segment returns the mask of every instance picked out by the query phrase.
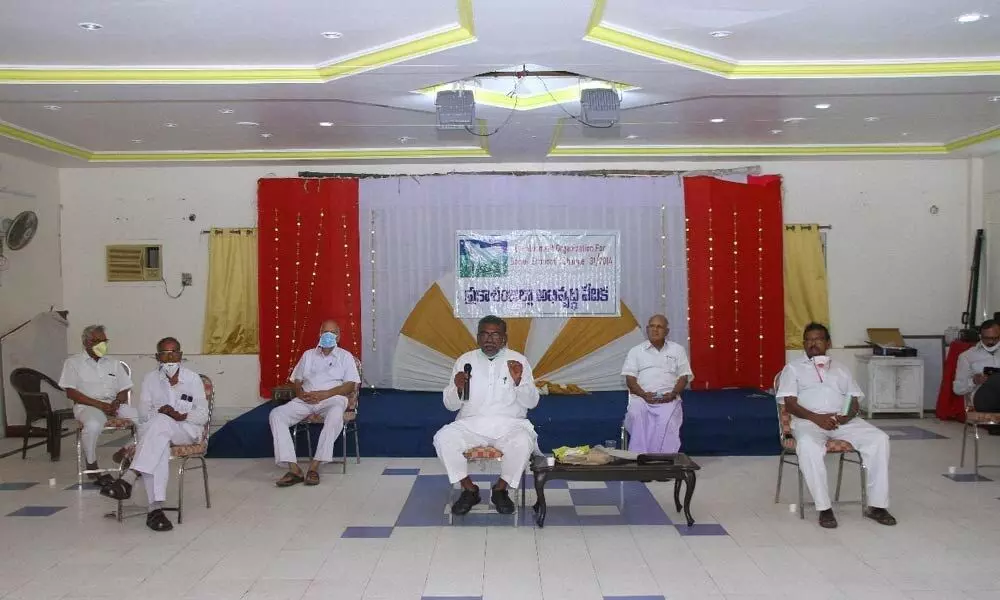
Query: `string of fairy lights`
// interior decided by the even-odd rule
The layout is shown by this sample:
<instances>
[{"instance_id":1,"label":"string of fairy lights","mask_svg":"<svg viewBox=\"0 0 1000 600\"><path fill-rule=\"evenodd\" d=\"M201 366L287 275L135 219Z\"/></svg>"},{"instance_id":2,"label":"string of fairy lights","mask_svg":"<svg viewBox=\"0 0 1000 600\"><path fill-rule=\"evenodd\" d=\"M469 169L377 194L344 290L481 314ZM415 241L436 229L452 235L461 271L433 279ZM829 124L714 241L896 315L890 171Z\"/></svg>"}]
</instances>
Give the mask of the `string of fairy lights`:
<instances>
[{"instance_id":1,"label":"string of fairy lights","mask_svg":"<svg viewBox=\"0 0 1000 600\"><path fill-rule=\"evenodd\" d=\"M370 211L369 226L370 233L369 250L371 289L370 309L371 323L371 350L374 354L376 350L376 317L377 313L376 304L376 253L375 249L376 237L376 223L375 210Z\"/></svg>"}]
</instances>

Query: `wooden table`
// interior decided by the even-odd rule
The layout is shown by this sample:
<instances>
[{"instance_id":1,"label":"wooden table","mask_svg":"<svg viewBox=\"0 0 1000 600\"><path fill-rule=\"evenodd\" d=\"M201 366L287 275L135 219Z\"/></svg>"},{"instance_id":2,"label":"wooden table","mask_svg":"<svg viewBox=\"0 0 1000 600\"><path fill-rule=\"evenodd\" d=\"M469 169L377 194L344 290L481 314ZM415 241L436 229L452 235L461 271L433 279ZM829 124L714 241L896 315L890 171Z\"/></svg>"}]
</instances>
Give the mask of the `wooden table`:
<instances>
[{"instance_id":1,"label":"wooden table","mask_svg":"<svg viewBox=\"0 0 1000 600\"><path fill-rule=\"evenodd\" d=\"M532 459L531 470L534 477L537 500L533 508L536 514L536 522L539 527L544 527L546 512L546 505L544 491L545 484L550 480L593 481L663 481L674 480L674 499L677 512L683 511L688 525L694 525L694 520L690 512L690 506L696 483L696 471L701 468L683 453L670 455L671 462L641 464L635 461L618 460L604 465L572 465L556 463L553 467L548 465L546 456L537 456ZM683 504L680 498L681 485L686 483Z\"/></svg>"}]
</instances>

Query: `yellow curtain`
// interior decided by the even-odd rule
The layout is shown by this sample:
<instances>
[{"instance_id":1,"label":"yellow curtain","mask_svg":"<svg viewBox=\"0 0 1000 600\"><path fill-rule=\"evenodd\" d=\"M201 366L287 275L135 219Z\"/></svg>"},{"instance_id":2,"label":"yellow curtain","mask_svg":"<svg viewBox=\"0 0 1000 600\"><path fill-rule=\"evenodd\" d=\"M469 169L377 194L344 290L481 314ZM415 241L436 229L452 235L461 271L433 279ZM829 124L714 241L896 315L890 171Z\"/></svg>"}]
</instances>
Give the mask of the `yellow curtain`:
<instances>
[{"instance_id":1,"label":"yellow curtain","mask_svg":"<svg viewBox=\"0 0 1000 600\"><path fill-rule=\"evenodd\" d=\"M818 322L829 326L828 290L826 269L819 226L811 223L811 225L785 225L783 237L784 287L784 300L786 349L802 349L802 330L810 322Z\"/></svg>"},{"instance_id":2,"label":"yellow curtain","mask_svg":"<svg viewBox=\"0 0 1000 600\"><path fill-rule=\"evenodd\" d=\"M438 284L434 283L415 306L401 328L401 334L451 358L457 359L463 353L478 348L474 337L460 320L454 317L451 305Z\"/></svg>"},{"instance_id":3,"label":"yellow curtain","mask_svg":"<svg viewBox=\"0 0 1000 600\"><path fill-rule=\"evenodd\" d=\"M209 269L206 308L203 336L203 354L251 354L259 352L258 295L258 250L256 229L214 229L210 232L209 253Z\"/></svg>"}]
</instances>

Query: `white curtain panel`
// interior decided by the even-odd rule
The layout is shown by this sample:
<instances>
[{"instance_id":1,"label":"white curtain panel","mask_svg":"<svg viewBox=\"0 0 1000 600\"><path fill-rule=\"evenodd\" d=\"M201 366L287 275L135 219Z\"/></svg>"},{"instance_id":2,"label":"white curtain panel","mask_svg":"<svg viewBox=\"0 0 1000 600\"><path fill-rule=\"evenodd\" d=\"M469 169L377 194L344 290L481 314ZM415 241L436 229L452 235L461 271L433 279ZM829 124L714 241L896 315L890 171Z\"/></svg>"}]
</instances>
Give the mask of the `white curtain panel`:
<instances>
[{"instance_id":1,"label":"white curtain panel","mask_svg":"<svg viewBox=\"0 0 1000 600\"><path fill-rule=\"evenodd\" d=\"M687 285L683 191L679 176L607 177L548 175L450 175L439 176L372 178L360 182L361 267L363 287L362 306L363 357L366 380L379 387L393 387L395 369L397 385L403 381L407 389L441 389L448 378L452 360L412 340L400 340L400 329L414 306L434 282L438 282L449 301L453 300L456 230L581 229L619 230L621 234L621 298L643 327L648 316L665 311L671 323L671 339L687 346ZM617 389L624 386L618 373L628 347L644 338L640 328L585 358L561 369L556 382L569 377L586 389ZM547 318L534 320L525 352L530 361L537 361L565 323L563 318ZM398 350L408 357L405 364L393 365Z\"/></svg>"}]
</instances>

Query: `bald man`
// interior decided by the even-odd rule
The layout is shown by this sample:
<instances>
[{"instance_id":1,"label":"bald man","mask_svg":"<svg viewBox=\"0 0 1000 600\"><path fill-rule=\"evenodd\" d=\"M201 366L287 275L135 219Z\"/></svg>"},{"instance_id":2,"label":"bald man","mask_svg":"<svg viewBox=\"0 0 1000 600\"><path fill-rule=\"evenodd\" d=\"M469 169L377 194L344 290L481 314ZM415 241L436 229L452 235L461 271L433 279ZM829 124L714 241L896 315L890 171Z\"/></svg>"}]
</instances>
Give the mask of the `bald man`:
<instances>
[{"instance_id":1,"label":"bald man","mask_svg":"<svg viewBox=\"0 0 1000 600\"><path fill-rule=\"evenodd\" d=\"M361 382L354 356L349 351L337 347L340 331L339 325L334 320L327 320L321 325L318 346L305 352L290 376L297 396L289 402L272 410L269 419L274 445L275 462L280 466L287 465L288 471L275 483L279 487L289 487L303 482L307 485L317 485L320 480L318 470L321 463L332 462L334 445L343 430L344 423L343 416L348 404L348 398ZM299 467L290 428L313 414L322 415L324 423L315 454L305 475Z\"/></svg>"},{"instance_id":2,"label":"bald man","mask_svg":"<svg viewBox=\"0 0 1000 600\"><path fill-rule=\"evenodd\" d=\"M677 453L681 444L680 433L683 417L680 394L694 378L685 349L678 344L667 340L669 324L665 315L655 315L649 319L646 329L647 340L633 348L628 353L622 370L630 394L625 424L630 436L629 450L640 453Z\"/></svg>"}]
</instances>

